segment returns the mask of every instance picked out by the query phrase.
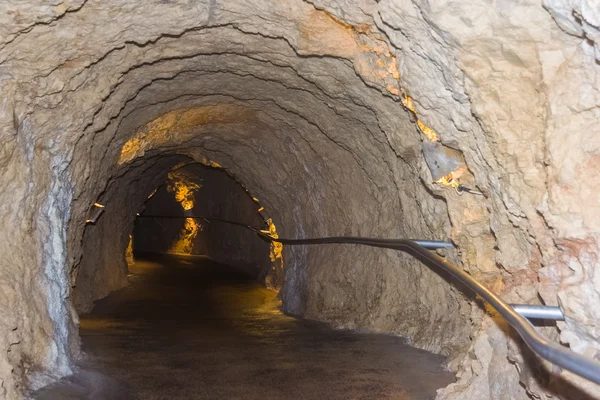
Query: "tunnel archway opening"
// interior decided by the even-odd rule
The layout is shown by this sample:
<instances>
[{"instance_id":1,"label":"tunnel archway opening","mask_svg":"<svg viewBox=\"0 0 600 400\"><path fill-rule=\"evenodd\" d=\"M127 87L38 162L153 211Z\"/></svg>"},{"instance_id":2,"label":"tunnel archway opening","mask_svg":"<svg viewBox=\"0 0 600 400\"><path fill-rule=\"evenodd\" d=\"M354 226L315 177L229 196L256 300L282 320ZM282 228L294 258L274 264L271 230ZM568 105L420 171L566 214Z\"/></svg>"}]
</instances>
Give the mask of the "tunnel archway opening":
<instances>
[{"instance_id":1,"label":"tunnel archway opening","mask_svg":"<svg viewBox=\"0 0 600 400\"><path fill-rule=\"evenodd\" d=\"M157 155L141 161L116 178L98 199L107 205L95 203L101 209L96 218L89 220L83 233L83 254L73 268L71 275L74 283L73 292L75 306L81 312L89 312L94 301L125 285L129 265L135 261L136 254L147 253L199 256L206 256L218 262L236 267L271 289L278 290L283 284L283 263L282 246L266 242L250 231L240 226L219 221L230 221L261 228L277 235L273 219L268 216L265 209L235 177L215 162L204 161L200 163L181 156L164 156Z\"/></svg>"},{"instance_id":2,"label":"tunnel archway opening","mask_svg":"<svg viewBox=\"0 0 600 400\"><path fill-rule=\"evenodd\" d=\"M164 82L162 78L141 89L133 102L128 100L113 124L104 128L114 136L108 143L107 157L90 162L99 175L91 177L76 198L75 209L87 211L87 201L94 199L107 206L99 223L83 232L83 250L72 248L81 258L75 269L78 273L74 296L76 307L82 312L90 311L94 301L125 285L128 269L123 255L130 240L129 235L113 235L116 226L127 232L134 230L135 215L153 192L179 164L197 162L208 164L214 159L226 166L257 195L270 213L283 234L298 236L337 234L382 236L439 235L447 230L444 200L430 195L406 160L420 151L419 132L408 132L402 158L381 127L391 127L398 116L402 129L408 121L405 114L396 115L397 101L370 92L364 100L355 90L352 99L324 93L319 84L298 76L294 68L270 65L290 79L283 84L265 77L266 72L251 66L266 62L234 55L224 57L224 68L236 68L240 58L252 74L214 72L208 65L209 77L201 70L206 57L194 57L195 71L178 74ZM335 326L401 334L417 346L447 355L463 352L468 343L467 336L454 334L469 329L455 316L463 314L468 304L460 294L433 273L424 270L417 262L401 254L354 248L296 248L285 250L286 272L275 269L275 287L282 285L282 308L288 314L327 322ZM352 69L340 65L341 79L371 91ZM89 152L84 139L76 149L75 158L86 162ZM414 216L425 205L432 207L420 218L394 220L405 213ZM309 56L310 63L328 65L335 60ZM172 252L188 251L190 242L178 241L182 246ZM432 290L430 296L420 296L425 285ZM154 99L167 94L167 98L159 103ZM172 79L181 80L177 90ZM383 113L378 118L372 107Z\"/></svg>"},{"instance_id":3,"label":"tunnel archway opening","mask_svg":"<svg viewBox=\"0 0 600 400\"><path fill-rule=\"evenodd\" d=\"M131 179L122 174L120 185L104 194L106 211L90 227L87 240L96 244L109 237L94 237L94 233L106 235L105 226L109 226L122 215L111 210L110 193L117 197L126 186L130 195L139 183L145 198L126 208L135 212L132 232L108 244L130 247L136 260L128 267L130 285L95 302L92 312L84 314L80 321L80 332L88 357L73 377L35 393L36 399L43 400L58 396L87 396L89 388L98 388L100 396L147 396L174 392L208 390L222 398L262 398L265 390L259 388L269 383L281 397L292 398L301 388L311 397L357 396L376 393L383 397L403 393L415 399L428 399L439 388L453 381L453 375L441 366L445 358L408 346L402 338L361 334L348 330L337 331L314 321L308 322L285 316L280 309L281 302L276 293L264 287L276 288L282 266L281 251L243 227L198 218L204 216L266 228L276 235L272 220L264 214L264 209L243 186L224 170L179 158L171 160L159 158L141 169L147 172L160 165L164 181ZM96 264L96 268L109 268L106 273L94 273L94 278L119 271L109 264ZM350 362L357 357L372 367L367 374L361 364ZM184 378L187 382L175 390L173 382ZM383 378L379 373L379 369L390 369ZM143 375L138 372L142 365L147 368ZM193 380L201 375L204 379L201 383ZM79 277L90 276L81 269ZM150 388L147 383L151 376L154 382ZM124 350L134 361L122 356ZM355 376L358 383L347 384ZM265 367L266 358L271 366ZM315 353L315 346L322 349Z\"/></svg>"},{"instance_id":4,"label":"tunnel archway opening","mask_svg":"<svg viewBox=\"0 0 600 400\"><path fill-rule=\"evenodd\" d=\"M438 195L440 188L431 186L427 168L420 156L422 135L413 123L414 105L409 113L402 105L406 98L400 95L396 59L379 38L353 33L322 12L306 9L306 18L315 18L323 30L345 44L344 48L331 47L326 37L312 37L304 45L275 36L251 34L239 25L216 27L182 33L180 37L159 37L158 42L173 52L144 52L117 82L94 121L96 134L83 136L75 149L73 165L84 165L95 172L88 180L82 167L75 172L83 182L75 198L74 215L85 214L90 202L117 197L133 200L137 208L126 215L107 218L113 221L102 235L106 253L114 248L125 249L129 238L113 239L108 231L116 225L132 231L135 213L172 168L180 162L219 162L244 183L268 210L281 235L291 237L345 235L416 237L444 239L451 229L445 199ZM325 321L333 325L403 335L419 347L445 354L463 354L468 346L468 325L463 323L470 307L462 295L436 276L402 254L367 249L286 247L286 271L281 273L283 310L288 314ZM81 310L119 286L100 276L86 283ZM81 228L73 222L70 252L94 264L123 266L117 275L123 283L124 260L102 260L76 247ZM134 196L118 194L141 181L162 175ZM91 157L90 147L106 149L102 157ZM300 38L306 26L295 27Z\"/></svg>"},{"instance_id":5,"label":"tunnel archway opening","mask_svg":"<svg viewBox=\"0 0 600 400\"><path fill-rule=\"evenodd\" d=\"M168 173L166 182L162 184L149 196L142 209L137 214L132 235L134 254L153 253L206 256L216 261L236 267L253 277L270 288L277 289L281 286L282 260L273 258L270 244L260 239L257 235L241 226L218 221L231 221L250 226L255 226L266 230L268 217L264 209L237 180L222 168L196 163L192 163L181 166L177 166Z\"/></svg>"}]
</instances>

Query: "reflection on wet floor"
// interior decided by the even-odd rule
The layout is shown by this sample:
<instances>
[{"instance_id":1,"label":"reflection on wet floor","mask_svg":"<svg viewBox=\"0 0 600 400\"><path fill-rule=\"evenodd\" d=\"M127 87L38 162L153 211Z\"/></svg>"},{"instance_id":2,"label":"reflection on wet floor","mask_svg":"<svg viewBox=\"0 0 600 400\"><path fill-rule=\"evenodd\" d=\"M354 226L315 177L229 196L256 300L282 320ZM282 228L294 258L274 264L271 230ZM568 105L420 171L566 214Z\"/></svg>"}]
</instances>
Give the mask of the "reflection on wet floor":
<instances>
[{"instance_id":1,"label":"reflection on wet floor","mask_svg":"<svg viewBox=\"0 0 600 400\"><path fill-rule=\"evenodd\" d=\"M275 293L262 287L230 267L199 257L161 257L137 262L132 269L131 285L98 302L91 314L81 318L81 335L86 358L80 366L77 374L35 394L36 399L301 399L433 399L437 389L453 382L453 375L442 369L443 358L408 346L398 337L332 330L320 323L298 320L281 314Z\"/></svg>"}]
</instances>

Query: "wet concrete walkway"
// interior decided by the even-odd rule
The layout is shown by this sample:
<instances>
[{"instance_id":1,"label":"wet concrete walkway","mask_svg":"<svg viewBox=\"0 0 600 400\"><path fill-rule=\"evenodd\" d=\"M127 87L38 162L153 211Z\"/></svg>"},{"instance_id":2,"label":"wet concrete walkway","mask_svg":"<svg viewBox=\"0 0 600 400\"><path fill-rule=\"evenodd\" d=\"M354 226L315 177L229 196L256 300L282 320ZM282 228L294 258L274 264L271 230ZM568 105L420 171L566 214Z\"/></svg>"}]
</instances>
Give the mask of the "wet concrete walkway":
<instances>
[{"instance_id":1,"label":"wet concrete walkway","mask_svg":"<svg viewBox=\"0 0 600 400\"><path fill-rule=\"evenodd\" d=\"M402 340L396 337L332 330L319 323L297 320L280 313L275 293L263 288L230 267L197 257L164 257L137 262L132 269L131 285L98 302L92 313L81 318L81 335L86 358L75 375L33 395L38 400L61 399L313 399L433 399L437 389L451 383L453 375L443 370L441 357L405 345Z\"/></svg>"}]
</instances>

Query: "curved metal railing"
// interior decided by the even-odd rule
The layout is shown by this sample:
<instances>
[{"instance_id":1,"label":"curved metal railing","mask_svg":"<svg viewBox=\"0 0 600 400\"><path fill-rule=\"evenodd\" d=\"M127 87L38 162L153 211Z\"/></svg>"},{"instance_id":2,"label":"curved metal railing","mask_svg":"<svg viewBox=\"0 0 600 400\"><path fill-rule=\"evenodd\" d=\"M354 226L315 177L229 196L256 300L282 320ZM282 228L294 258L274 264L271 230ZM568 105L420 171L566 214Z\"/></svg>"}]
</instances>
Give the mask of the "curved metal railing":
<instances>
[{"instance_id":1,"label":"curved metal railing","mask_svg":"<svg viewBox=\"0 0 600 400\"><path fill-rule=\"evenodd\" d=\"M558 308L554 307L542 308L540 313L533 312L541 308L535 306L519 305L512 306L505 302L497 295L455 264L428 250L447 247L452 247L452 243L437 241L398 239L384 239L346 236L298 239L275 238L259 228L232 221L210 217L181 217L145 216L146 217L171 218L194 218L221 222L241 226L256 232L259 236L268 241L281 243L285 245L355 244L398 250L410 255L435 271L437 269L442 270L457 279L494 308L519 334L527 346L541 357L580 376L600 385L600 363L592 359L582 356L555 342L549 340L539 333L524 316L520 315L516 310L521 307L526 316L529 310L532 316L553 319L561 319L562 314Z\"/></svg>"},{"instance_id":2,"label":"curved metal railing","mask_svg":"<svg viewBox=\"0 0 600 400\"><path fill-rule=\"evenodd\" d=\"M489 304L517 331L528 347L541 357L555 364L600 385L600 363L592 359L583 356L568 349L555 342L550 341L536 331L529 321L518 313L498 296L456 265L410 240L385 240L366 238L342 237L334 237L314 239L276 239L262 233L261 236L270 240L290 245L336 243L352 243L398 250L409 254L431 268L439 268L450 274L472 290Z\"/></svg>"}]
</instances>

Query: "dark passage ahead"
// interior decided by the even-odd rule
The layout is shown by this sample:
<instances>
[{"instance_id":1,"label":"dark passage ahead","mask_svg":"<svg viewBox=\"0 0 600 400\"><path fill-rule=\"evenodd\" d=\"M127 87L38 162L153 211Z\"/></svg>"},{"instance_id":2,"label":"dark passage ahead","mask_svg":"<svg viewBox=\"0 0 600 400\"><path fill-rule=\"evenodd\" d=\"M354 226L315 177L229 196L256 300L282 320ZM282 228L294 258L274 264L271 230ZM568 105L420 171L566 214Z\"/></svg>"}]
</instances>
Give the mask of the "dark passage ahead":
<instances>
[{"instance_id":1,"label":"dark passage ahead","mask_svg":"<svg viewBox=\"0 0 600 400\"><path fill-rule=\"evenodd\" d=\"M92 313L81 318L81 335L87 356L77 374L37 393L34 398L41 399L307 399L433 399L437 390L453 381L453 375L442 368L443 358L408 346L397 337L332 330L319 323L297 320L280 313L275 293L264 288L233 268L200 257L164 256L138 261L132 268L131 285L98 302Z\"/></svg>"}]
</instances>

